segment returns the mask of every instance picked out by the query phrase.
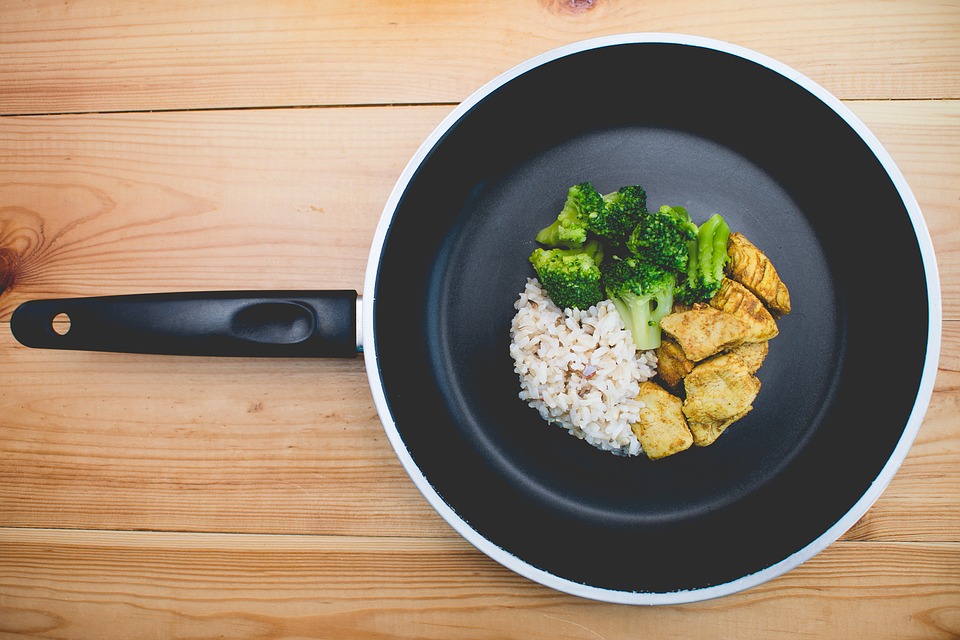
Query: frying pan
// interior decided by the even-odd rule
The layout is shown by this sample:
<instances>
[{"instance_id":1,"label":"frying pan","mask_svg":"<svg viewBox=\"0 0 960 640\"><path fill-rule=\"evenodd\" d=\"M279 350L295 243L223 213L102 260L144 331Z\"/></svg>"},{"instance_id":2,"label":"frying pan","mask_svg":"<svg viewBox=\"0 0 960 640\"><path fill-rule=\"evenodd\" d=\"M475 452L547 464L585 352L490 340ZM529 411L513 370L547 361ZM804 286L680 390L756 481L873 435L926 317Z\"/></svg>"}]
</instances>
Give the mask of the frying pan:
<instances>
[{"instance_id":1,"label":"frying pan","mask_svg":"<svg viewBox=\"0 0 960 640\"><path fill-rule=\"evenodd\" d=\"M488 83L449 114L411 159L387 202L373 241L361 303L355 291L193 293L28 301L15 310L10 326L18 340L32 347L189 354L350 357L363 350L374 401L391 444L414 483L444 519L475 546L510 569L550 587L588 598L631 604L672 604L728 595L767 581L817 554L859 519L889 483L916 435L932 391L940 345L940 292L932 244L916 200L891 158L867 128L832 95L795 71L758 53L709 39L666 34L631 34L584 41L533 58ZM791 290L793 304L758 376L763 384L753 410L713 445L657 461L603 453L547 424L518 398L519 385L508 350L512 306L532 271L527 261L536 232L556 217L569 186L587 179L603 193L627 184L645 185L651 205L683 205L699 223L715 211L767 253ZM50 326L59 312L71 317L70 330L62 337Z\"/></svg>"}]
</instances>

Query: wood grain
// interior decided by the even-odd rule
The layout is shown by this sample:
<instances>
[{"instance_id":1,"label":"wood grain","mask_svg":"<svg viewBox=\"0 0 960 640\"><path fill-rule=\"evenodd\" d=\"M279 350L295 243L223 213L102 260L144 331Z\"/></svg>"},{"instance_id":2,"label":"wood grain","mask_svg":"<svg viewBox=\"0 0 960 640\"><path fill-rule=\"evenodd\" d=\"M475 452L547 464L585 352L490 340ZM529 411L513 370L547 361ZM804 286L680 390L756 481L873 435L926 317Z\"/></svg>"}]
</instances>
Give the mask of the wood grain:
<instances>
[{"instance_id":1,"label":"wood grain","mask_svg":"<svg viewBox=\"0 0 960 640\"><path fill-rule=\"evenodd\" d=\"M840 542L792 572L750 591L718 600L665 608L636 608L588 602L555 592L509 572L459 540L403 540L376 538L79 532L0 529L0 629L12 635L75 639L202 637L259 638L505 638L541 639L738 637L953 638L960 630L960 544L893 544Z\"/></svg>"},{"instance_id":2,"label":"wood grain","mask_svg":"<svg viewBox=\"0 0 960 640\"><path fill-rule=\"evenodd\" d=\"M0 301L0 318L5 318L24 296L57 296L178 290L336 288L360 289L374 228L397 177L428 133L450 111L450 107L420 107L216 112L13 118L0 119L0 246L8 258L0 263L8 289Z\"/></svg>"},{"instance_id":3,"label":"wood grain","mask_svg":"<svg viewBox=\"0 0 960 640\"><path fill-rule=\"evenodd\" d=\"M168 2L93 0L82 2L40 0L5 3L0 31L0 114L169 110L254 107L459 102L485 82L519 62L563 44L601 35L637 31L681 32L725 40L760 51L798 69L843 98L960 98L960 8L955 3L854 1L768 2L753 0L719 4L710 0L659 0L640 3L627 0L489 0L485 2L371 2L286 0L282 2Z\"/></svg>"},{"instance_id":4,"label":"wood grain","mask_svg":"<svg viewBox=\"0 0 960 640\"><path fill-rule=\"evenodd\" d=\"M14 356L0 372L0 455L5 462L0 468L0 526L24 526L201 531L296 532L376 535L387 518L392 535L453 535L429 508L396 459L377 418L361 361L240 359L228 361L202 357L183 364L177 358L71 353L25 354L4 338L2 353ZM59 370L57 384L41 383Z\"/></svg>"}]
</instances>

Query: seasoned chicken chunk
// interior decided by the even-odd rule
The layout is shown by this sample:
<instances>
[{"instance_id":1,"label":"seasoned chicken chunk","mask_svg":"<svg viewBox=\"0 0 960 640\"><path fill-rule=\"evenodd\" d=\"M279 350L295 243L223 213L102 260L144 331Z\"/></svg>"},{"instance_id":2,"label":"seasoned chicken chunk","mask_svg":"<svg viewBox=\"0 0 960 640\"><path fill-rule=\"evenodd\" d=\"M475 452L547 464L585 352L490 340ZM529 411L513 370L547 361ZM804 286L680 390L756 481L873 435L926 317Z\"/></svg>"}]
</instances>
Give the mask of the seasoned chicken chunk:
<instances>
[{"instance_id":1,"label":"seasoned chicken chunk","mask_svg":"<svg viewBox=\"0 0 960 640\"><path fill-rule=\"evenodd\" d=\"M688 311L670 314L661 319L661 329L681 346L685 355L689 360L697 362L731 347L741 344L750 333L750 326L733 314L723 312L708 305L697 303Z\"/></svg>"},{"instance_id":2,"label":"seasoned chicken chunk","mask_svg":"<svg viewBox=\"0 0 960 640\"><path fill-rule=\"evenodd\" d=\"M729 350L729 353L739 356L744 362L751 373L756 373L762 364L769 350L769 343L765 341L763 342L746 342Z\"/></svg>"},{"instance_id":3,"label":"seasoned chicken chunk","mask_svg":"<svg viewBox=\"0 0 960 640\"><path fill-rule=\"evenodd\" d=\"M730 258L726 271L731 278L743 285L758 297L773 311L780 314L788 314L791 309L790 296L787 288L780 278L768 257L741 234L735 232L730 235L728 242L728 254Z\"/></svg>"},{"instance_id":4,"label":"seasoned chicken chunk","mask_svg":"<svg viewBox=\"0 0 960 640\"><path fill-rule=\"evenodd\" d=\"M641 384L637 399L643 402L645 406L639 412L640 421L630 426L641 444L646 455L651 459L660 459L687 449L693 444L693 436L688 428L682 409L682 403L680 399L653 382L647 381Z\"/></svg>"},{"instance_id":5,"label":"seasoned chicken chunk","mask_svg":"<svg viewBox=\"0 0 960 640\"><path fill-rule=\"evenodd\" d=\"M684 379L686 398L683 403L682 410L687 419L696 446L706 446L712 444L728 426L748 413L760 389L760 381L754 376L741 358L735 354L724 353L698 365Z\"/></svg>"},{"instance_id":6,"label":"seasoned chicken chunk","mask_svg":"<svg viewBox=\"0 0 960 640\"><path fill-rule=\"evenodd\" d=\"M708 446L716 441L728 427L750 412L752 406L737 414L721 421L688 421L688 425L693 435L695 446L702 447Z\"/></svg>"},{"instance_id":7,"label":"seasoned chicken chunk","mask_svg":"<svg viewBox=\"0 0 960 640\"><path fill-rule=\"evenodd\" d=\"M750 331L744 342L759 342L766 341L777 336L779 332L775 319L760 300L743 285L729 278L724 278L717 294L710 300L709 304L718 310L733 314L745 322L750 327Z\"/></svg>"},{"instance_id":8,"label":"seasoned chicken chunk","mask_svg":"<svg viewBox=\"0 0 960 640\"><path fill-rule=\"evenodd\" d=\"M678 387L682 380L693 368L695 363L687 358L679 344L671 339L663 336L660 347L656 349L657 363L657 373L666 385L672 388Z\"/></svg>"}]
</instances>

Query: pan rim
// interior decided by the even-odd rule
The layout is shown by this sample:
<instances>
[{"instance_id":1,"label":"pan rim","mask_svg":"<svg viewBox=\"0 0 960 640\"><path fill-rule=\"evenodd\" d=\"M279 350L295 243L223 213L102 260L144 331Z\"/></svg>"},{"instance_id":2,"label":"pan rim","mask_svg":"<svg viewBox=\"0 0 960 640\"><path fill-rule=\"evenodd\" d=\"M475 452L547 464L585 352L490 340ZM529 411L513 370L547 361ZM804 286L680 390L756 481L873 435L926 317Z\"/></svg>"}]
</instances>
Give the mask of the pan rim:
<instances>
[{"instance_id":1,"label":"pan rim","mask_svg":"<svg viewBox=\"0 0 960 640\"><path fill-rule=\"evenodd\" d=\"M613 603L639 605L664 605L690 603L737 593L775 578L809 560L835 541L865 514L889 484L914 442L932 395L941 346L942 305L939 278L932 241L917 200L895 162L877 138L855 114L824 88L798 71L765 55L738 45L701 36L654 32L636 32L599 37L568 44L533 57L496 76L473 93L448 114L423 142L402 172L385 205L373 238L365 275L362 326L365 366L376 409L388 439L405 471L434 510L456 531L481 552L516 573L550 588L579 597ZM377 285L380 261L387 235L400 201L421 164L449 130L478 103L518 76L554 60L594 49L626 44L670 44L702 48L732 55L760 65L797 84L827 106L856 132L880 163L897 190L910 219L919 247L927 284L928 314L926 352L916 397L903 431L892 453L877 476L856 503L826 531L797 552L764 569L718 585L670 592L622 591L579 583L540 569L502 548L476 531L449 506L418 467L402 438L390 411L380 370L374 329Z\"/></svg>"}]
</instances>

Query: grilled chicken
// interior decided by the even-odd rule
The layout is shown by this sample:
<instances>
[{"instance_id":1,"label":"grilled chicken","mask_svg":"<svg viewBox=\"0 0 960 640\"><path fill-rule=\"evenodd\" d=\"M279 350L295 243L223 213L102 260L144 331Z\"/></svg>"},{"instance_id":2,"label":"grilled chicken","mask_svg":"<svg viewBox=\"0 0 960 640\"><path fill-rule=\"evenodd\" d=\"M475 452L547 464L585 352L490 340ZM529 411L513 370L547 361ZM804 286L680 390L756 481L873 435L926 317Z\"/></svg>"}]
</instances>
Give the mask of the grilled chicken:
<instances>
[{"instance_id":1,"label":"grilled chicken","mask_svg":"<svg viewBox=\"0 0 960 640\"><path fill-rule=\"evenodd\" d=\"M729 353L739 356L744 362L751 373L756 373L762 364L769 350L769 343L765 341L763 342L746 342L729 350Z\"/></svg>"},{"instance_id":2,"label":"grilled chicken","mask_svg":"<svg viewBox=\"0 0 960 640\"><path fill-rule=\"evenodd\" d=\"M639 412L640 421L630 426L640 442L645 453L651 459L660 459L687 449L692 445L694 440L683 413L681 400L655 383L647 381L641 384L637 399L643 402L645 406Z\"/></svg>"},{"instance_id":3,"label":"grilled chicken","mask_svg":"<svg viewBox=\"0 0 960 640\"><path fill-rule=\"evenodd\" d=\"M686 398L683 403L682 410L686 418L696 446L707 446L713 443L727 427L747 414L752 408L752 403L760 390L760 381L754 376L741 358L735 354L724 353L696 366L684 379Z\"/></svg>"},{"instance_id":4,"label":"grilled chicken","mask_svg":"<svg viewBox=\"0 0 960 640\"><path fill-rule=\"evenodd\" d=\"M779 332L775 319L760 300L743 285L729 278L724 278L717 294L711 299L709 304L718 310L733 314L749 325L750 329L749 335L743 340L746 342L763 342L777 336Z\"/></svg>"},{"instance_id":5,"label":"grilled chicken","mask_svg":"<svg viewBox=\"0 0 960 640\"><path fill-rule=\"evenodd\" d=\"M695 363L688 359L678 343L663 336L660 346L656 349L657 363L657 373L666 385L672 388L678 387L682 380L693 368Z\"/></svg>"},{"instance_id":6,"label":"grilled chicken","mask_svg":"<svg viewBox=\"0 0 960 640\"><path fill-rule=\"evenodd\" d=\"M713 420L704 422L689 420L688 425L694 438L694 444L698 447L706 447L715 442L729 426L736 422L750 412L752 405L738 414L720 421Z\"/></svg>"},{"instance_id":7,"label":"grilled chicken","mask_svg":"<svg viewBox=\"0 0 960 640\"><path fill-rule=\"evenodd\" d=\"M690 310L677 313L672 313L662 318L660 324L663 331L680 345L685 355L689 360L697 362L722 351L742 343L750 334L750 326L735 315L718 310L706 304L697 303Z\"/></svg>"},{"instance_id":8,"label":"grilled chicken","mask_svg":"<svg viewBox=\"0 0 960 640\"><path fill-rule=\"evenodd\" d=\"M775 313L786 314L790 312L791 306L788 289L780 279L770 260L756 247L740 233L731 233L728 242L728 252L730 260L726 268L729 277L743 285L758 297Z\"/></svg>"}]
</instances>

